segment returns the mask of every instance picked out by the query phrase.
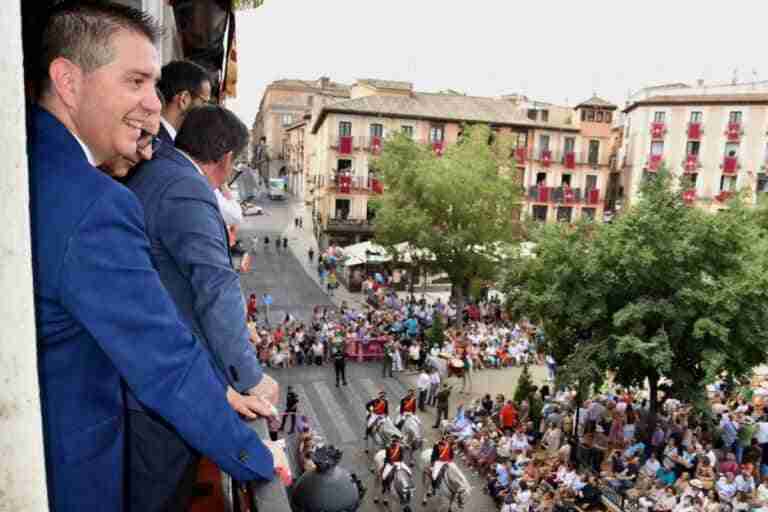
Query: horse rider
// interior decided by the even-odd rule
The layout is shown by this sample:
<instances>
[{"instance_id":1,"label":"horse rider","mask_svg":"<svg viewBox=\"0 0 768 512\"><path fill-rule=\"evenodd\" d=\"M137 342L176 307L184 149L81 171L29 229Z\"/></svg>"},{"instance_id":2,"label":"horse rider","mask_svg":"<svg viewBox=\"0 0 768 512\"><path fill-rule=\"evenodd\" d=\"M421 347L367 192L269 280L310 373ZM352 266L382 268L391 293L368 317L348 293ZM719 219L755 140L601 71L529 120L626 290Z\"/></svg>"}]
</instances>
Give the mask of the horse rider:
<instances>
[{"instance_id":1,"label":"horse rider","mask_svg":"<svg viewBox=\"0 0 768 512\"><path fill-rule=\"evenodd\" d=\"M378 397L371 400L366 404L366 409L368 412L367 423L365 435L366 440L372 433L373 427L379 419L382 419L389 414L388 402L386 398L386 392L383 390L379 392ZM366 448L365 453L369 452Z\"/></svg>"},{"instance_id":2,"label":"horse rider","mask_svg":"<svg viewBox=\"0 0 768 512\"><path fill-rule=\"evenodd\" d=\"M386 449L384 461L381 472L382 486L382 493L385 495L389 493L394 475L394 470L397 464L403 462L403 452L400 440L396 438L391 441L391 442L388 448ZM373 503L377 503L375 499Z\"/></svg>"},{"instance_id":3,"label":"horse rider","mask_svg":"<svg viewBox=\"0 0 768 512\"><path fill-rule=\"evenodd\" d=\"M454 443L453 436L445 435L437 442L433 448L431 459L431 472L433 489L436 493L437 490L437 480L441 469L445 464L454 462Z\"/></svg>"},{"instance_id":4,"label":"horse rider","mask_svg":"<svg viewBox=\"0 0 768 512\"><path fill-rule=\"evenodd\" d=\"M396 427L401 430L407 416L407 414L416 415L417 401L415 391L412 387L400 401L400 414Z\"/></svg>"}]
</instances>

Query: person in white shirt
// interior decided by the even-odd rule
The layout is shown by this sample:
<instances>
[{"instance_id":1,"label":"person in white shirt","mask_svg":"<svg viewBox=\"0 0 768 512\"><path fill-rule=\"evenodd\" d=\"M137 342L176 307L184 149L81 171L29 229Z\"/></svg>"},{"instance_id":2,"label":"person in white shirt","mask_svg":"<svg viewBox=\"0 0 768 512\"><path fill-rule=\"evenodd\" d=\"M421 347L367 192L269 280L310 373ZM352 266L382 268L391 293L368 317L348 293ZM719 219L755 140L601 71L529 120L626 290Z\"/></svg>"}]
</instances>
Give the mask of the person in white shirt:
<instances>
[{"instance_id":1,"label":"person in white shirt","mask_svg":"<svg viewBox=\"0 0 768 512\"><path fill-rule=\"evenodd\" d=\"M422 369L417 379L418 397L418 406L423 413L426 409L425 408L427 397L431 383L431 378L426 369Z\"/></svg>"},{"instance_id":2,"label":"person in white shirt","mask_svg":"<svg viewBox=\"0 0 768 512\"><path fill-rule=\"evenodd\" d=\"M438 371L432 371L430 374L430 385L428 393L428 397L427 402L429 406L435 406L436 404L437 394L441 381L440 375Z\"/></svg>"}]
</instances>

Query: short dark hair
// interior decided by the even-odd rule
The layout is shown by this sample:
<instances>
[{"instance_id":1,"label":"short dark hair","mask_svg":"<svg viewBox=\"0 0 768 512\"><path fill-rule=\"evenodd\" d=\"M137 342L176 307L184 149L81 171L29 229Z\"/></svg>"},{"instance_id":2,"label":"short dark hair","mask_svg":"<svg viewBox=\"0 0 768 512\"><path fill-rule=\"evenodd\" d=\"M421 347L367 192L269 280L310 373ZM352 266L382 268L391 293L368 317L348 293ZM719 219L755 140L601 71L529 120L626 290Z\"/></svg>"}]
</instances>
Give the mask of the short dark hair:
<instances>
[{"instance_id":1,"label":"short dark hair","mask_svg":"<svg viewBox=\"0 0 768 512\"><path fill-rule=\"evenodd\" d=\"M176 147L180 149L196 160L202 163L210 163L219 161L226 153L232 151L236 158L247 145L249 138L248 130L244 123L231 111L218 105L205 105L191 110L186 117L175 140Z\"/></svg>"},{"instance_id":2,"label":"short dark hair","mask_svg":"<svg viewBox=\"0 0 768 512\"><path fill-rule=\"evenodd\" d=\"M55 59L63 57L78 65L85 73L89 73L111 62L116 55L110 39L120 30L126 30L146 37L152 44L156 44L163 31L150 15L139 10L120 4L95 0L72 0L60 3L49 12L36 54L39 55L39 68L33 78L39 85L39 93L45 92L50 85L49 70L51 64Z\"/></svg>"},{"instance_id":3,"label":"short dark hair","mask_svg":"<svg viewBox=\"0 0 768 512\"><path fill-rule=\"evenodd\" d=\"M158 88L162 94L167 104L171 103L175 96L185 91L187 91L194 95L199 95L201 91L201 87L204 81L212 82L210 73L204 68L198 64L190 61L182 60L179 60L170 62L161 68L161 77L158 83Z\"/></svg>"}]
</instances>

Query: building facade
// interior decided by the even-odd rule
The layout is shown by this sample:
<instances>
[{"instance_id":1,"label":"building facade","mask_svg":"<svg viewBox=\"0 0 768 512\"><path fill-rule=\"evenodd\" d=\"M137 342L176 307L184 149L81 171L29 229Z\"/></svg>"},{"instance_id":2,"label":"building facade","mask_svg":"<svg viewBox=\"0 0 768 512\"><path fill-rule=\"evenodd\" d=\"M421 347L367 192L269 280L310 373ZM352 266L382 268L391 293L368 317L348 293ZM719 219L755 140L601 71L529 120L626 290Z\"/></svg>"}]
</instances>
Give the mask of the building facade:
<instances>
[{"instance_id":1,"label":"building facade","mask_svg":"<svg viewBox=\"0 0 768 512\"><path fill-rule=\"evenodd\" d=\"M749 201L756 202L768 189L767 167L768 161L768 82L744 84L705 85L701 82L694 86L682 84L645 89L636 94L625 109L623 143L619 154L627 198L630 202L636 199L643 179L655 173L664 165L677 179L677 185L686 202L710 210L721 210L734 193L745 189Z\"/></svg>"},{"instance_id":2,"label":"building facade","mask_svg":"<svg viewBox=\"0 0 768 512\"><path fill-rule=\"evenodd\" d=\"M524 191L523 213L543 222L571 222L581 218L602 219L610 171L615 106L596 97L574 108L538 102L516 95L499 98L472 97L454 93L431 93L415 92L411 83L364 79L351 86L349 99L321 105L313 109L309 124L304 127L304 198L312 205L316 236L322 248L331 244L346 245L367 240L373 236L374 213L369 206L369 200L384 189L372 163L387 135L397 131L405 133L418 142L430 145L438 154L459 140L463 125L469 123L488 123L495 134L512 136L519 179ZM307 145L308 137L312 137L311 148Z\"/></svg>"},{"instance_id":3,"label":"building facade","mask_svg":"<svg viewBox=\"0 0 768 512\"><path fill-rule=\"evenodd\" d=\"M289 141L288 128L303 120L304 116L315 107L349 98L349 86L337 83L324 76L316 80L278 80L268 85L261 100L259 109L252 128L253 157L252 166L260 172L262 178L286 177L290 193L296 193L291 187L290 171L288 167L288 146Z\"/></svg>"}]
</instances>

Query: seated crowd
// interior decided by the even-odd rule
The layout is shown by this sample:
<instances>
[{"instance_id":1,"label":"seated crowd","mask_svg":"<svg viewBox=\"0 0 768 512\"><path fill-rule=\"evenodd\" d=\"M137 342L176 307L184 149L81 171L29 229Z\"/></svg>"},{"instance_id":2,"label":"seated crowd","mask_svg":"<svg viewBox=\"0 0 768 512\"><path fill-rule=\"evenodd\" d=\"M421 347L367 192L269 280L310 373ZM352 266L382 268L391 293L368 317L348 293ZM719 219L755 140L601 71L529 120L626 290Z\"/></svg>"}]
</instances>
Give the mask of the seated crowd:
<instances>
[{"instance_id":1,"label":"seated crowd","mask_svg":"<svg viewBox=\"0 0 768 512\"><path fill-rule=\"evenodd\" d=\"M500 395L494 401L489 395L467 408L459 405L455 419L445 427L458 437L466 463L487 479L487 489L503 512L532 511L604 510L608 501L614 509L671 512L768 511L768 468L765 457L768 446L768 418L762 409L762 387L753 396L754 404L740 396L734 396L717 387L710 390L711 408L716 415L714 421L695 415L692 407L672 399L664 400L654 419L645 400L629 390L606 392L583 403L576 415L573 392L562 391L552 395L546 385L537 391L532 403L544 404L539 411L532 410L527 400L518 405Z\"/></svg>"}]
</instances>

